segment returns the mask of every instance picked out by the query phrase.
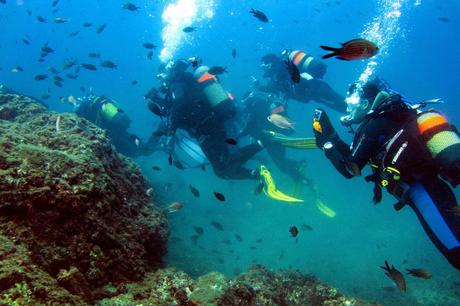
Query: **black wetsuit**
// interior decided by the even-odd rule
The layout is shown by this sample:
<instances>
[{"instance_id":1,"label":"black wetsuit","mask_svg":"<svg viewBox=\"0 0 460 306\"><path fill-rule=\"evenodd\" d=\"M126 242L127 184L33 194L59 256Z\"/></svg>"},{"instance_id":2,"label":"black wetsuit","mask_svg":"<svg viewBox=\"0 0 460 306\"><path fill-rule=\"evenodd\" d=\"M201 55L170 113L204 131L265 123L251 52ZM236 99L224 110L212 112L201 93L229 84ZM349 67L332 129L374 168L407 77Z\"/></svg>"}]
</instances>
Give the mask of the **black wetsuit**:
<instances>
[{"instance_id":1,"label":"black wetsuit","mask_svg":"<svg viewBox=\"0 0 460 306\"><path fill-rule=\"evenodd\" d=\"M248 135L256 139L260 139L264 142L271 142L270 137L264 132L271 131L287 135L289 130L279 128L269 122L266 118L271 114L272 108L272 104L267 94L254 92L252 96L245 99L245 108L242 112L246 115L243 123L245 124L244 128L239 137L242 137ZM268 154L279 169L297 181L306 183L309 180L302 174L301 169L304 161L296 161L286 157L286 147L276 142L272 142L266 149Z\"/></svg>"},{"instance_id":2,"label":"black wetsuit","mask_svg":"<svg viewBox=\"0 0 460 306\"><path fill-rule=\"evenodd\" d=\"M366 178L375 182L374 199L377 203L381 198L380 191L383 186L399 200L395 207L399 210L406 204L413 209L430 239L454 267L460 270L460 216L453 214L452 210L457 204L454 193L446 182L440 178L439 173L424 143L420 138L416 120L418 115L415 110L405 107L403 102L399 96L392 96L394 102L387 105L386 109L382 109L367 117L357 130L351 148L336 136L330 140L334 148L325 153L339 172L347 178L351 178L350 165L355 165L355 171L360 171L368 162L373 170L373 175ZM460 158L460 149L457 144L454 149L456 158ZM457 181L460 175L458 170L456 174Z\"/></svg>"},{"instance_id":3,"label":"black wetsuit","mask_svg":"<svg viewBox=\"0 0 460 306\"><path fill-rule=\"evenodd\" d=\"M321 103L338 112L345 113L347 107L343 97L332 89L325 81L313 78L309 80L300 77L300 83L293 83L289 74L285 63L280 60L279 62L274 62L269 70L264 73L264 77L270 79L268 83L259 87L259 90L266 92L274 93L280 95L287 100L289 99L293 99L306 104L312 100Z\"/></svg>"},{"instance_id":4,"label":"black wetsuit","mask_svg":"<svg viewBox=\"0 0 460 306\"><path fill-rule=\"evenodd\" d=\"M230 155L229 144L225 142L228 137L224 119L217 115L207 101L202 90L190 72L184 72L174 78L174 79L168 86L168 92L166 96L174 97L168 111L168 118L164 119L169 121L168 134L173 134L178 128L187 131L189 135L196 139L206 157L211 164L216 175L223 178L230 179L252 179L257 177L256 172L244 167L242 165L263 148L256 143L250 145L239 149L238 153ZM166 101L149 101L165 105Z\"/></svg>"},{"instance_id":5,"label":"black wetsuit","mask_svg":"<svg viewBox=\"0 0 460 306\"><path fill-rule=\"evenodd\" d=\"M130 157L136 157L142 155L148 155L152 153L152 150L147 149L141 140L134 135L129 133L127 130L129 127L131 121L127 115L122 110L118 109L118 113L114 116L110 122L103 119L102 113L102 105L109 100L103 97L91 96L86 96L80 100L80 102L74 112L80 117L84 118L106 130L111 141L119 153L123 154Z\"/></svg>"}]
</instances>

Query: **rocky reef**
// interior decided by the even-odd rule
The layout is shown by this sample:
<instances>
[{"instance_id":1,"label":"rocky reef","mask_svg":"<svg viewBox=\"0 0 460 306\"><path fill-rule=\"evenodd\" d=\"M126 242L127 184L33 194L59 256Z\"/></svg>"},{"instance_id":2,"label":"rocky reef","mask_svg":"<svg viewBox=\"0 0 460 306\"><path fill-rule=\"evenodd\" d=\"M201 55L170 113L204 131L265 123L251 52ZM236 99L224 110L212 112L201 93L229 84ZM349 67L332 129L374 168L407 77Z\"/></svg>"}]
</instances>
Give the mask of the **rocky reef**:
<instances>
[{"instance_id":1,"label":"rocky reef","mask_svg":"<svg viewBox=\"0 0 460 306\"><path fill-rule=\"evenodd\" d=\"M151 200L146 193L147 185L137 166L114 150L103 131L87 121L79 118L73 114L59 114L47 111L45 107L26 97L6 94L0 96L0 242L0 289L3 298L19 290L30 291L30 298L51 302L63 302L52 297L58 288L66 292L63 296L64 301L78 297L75 301L81 300L91 302L98 298L100 290L105 284L140 280L147 271L152 271L161 266L161 259L166 251L166 243L169 230L167 220L161 210L151 204ZM35 283L39 274L43 274L54 284L46 290L39 290Z\"/></svg>"},{"instance_id":2,"label":"rocky reef","mask_svg":"<svg viewBox=\"0 0 460 306\"><path fill-rule=\"evenodd\" d=\"M345 306L352 305L378 305L357 300L340 294L337 290L320 282L316 278L292 271L272 272L260 265L253 265L249 270L232 279L225 278L222 274L214 272L202 276L195 280L191 279L187 274L171 269L162 269L147 275L143 282L135 284L127 284L115 289L122 294L99 301L98 305L181 305L185 306L202 305L215 305L226 306L241 305L245 306L254 305L291 305L296 306L319 305L341 305Z\"/></svg>"},{"instance_id":3,"label":"rocky reef","mask_svg":"<svg viewBox=\"0 0 460 306\"><path fill-rule=\"evenodd\" d=\"M370 305L345 296L314 278L295 272L272 272L259 265L255 265L237 277L230 279L217 272L207 274L195 279L172 268L163 268L161 258L165 254L169 228L166 217L159 208L155 207L146 192L148 186L137 166L114 150L103 131L94 125L72 114L59 114L49 111L43 106L24 96L0 94L0 305L95 305L365 305Z\"/></svg>"}]
</instances>

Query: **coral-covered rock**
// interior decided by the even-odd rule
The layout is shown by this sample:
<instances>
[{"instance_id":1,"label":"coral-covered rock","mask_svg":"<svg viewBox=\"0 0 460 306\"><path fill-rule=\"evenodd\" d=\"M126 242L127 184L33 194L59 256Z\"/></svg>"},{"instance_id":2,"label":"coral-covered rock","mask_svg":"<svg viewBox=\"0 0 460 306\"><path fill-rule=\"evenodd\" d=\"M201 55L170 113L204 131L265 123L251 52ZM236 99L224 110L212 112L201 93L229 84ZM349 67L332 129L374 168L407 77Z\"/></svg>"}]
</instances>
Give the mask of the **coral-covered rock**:
<instances>
[{"instance_id":1,"label":"coral-covered rock","mask_svg":"<svg viewBox=\"0 0 460 306\"><path fill-rule=\"evenodd\" d=\"M147 271L158 268L165 253L168 228L167 220L161 211L150 203L150 198L146 193L147 185L137 166L114 150L103 131L87 121L79 118L73 114L59 114L47 111L43 106L26 97L15 95L0 95L0 234L26 247L34 263L52 277L58 279L60 285L72 293L89 300L93 297L90 292L102 287L110 282L114 284L141 279ZM13 273L1 290L7 290L23 280ZM0 267L3 260L0 254Z\"/></svg>"},{"instance_id":2,"label":"coral-covered rock","mask_svg":"<svg viewBox=\"0 0 460 306\"><path fill-rule=\"evenodd\" d=\"M253 265L248 271L233 279L225 278L222 274L214 272L204 275L195 280L191 279L187 274L170 269L161 269L148 275L143 282L124 286L124 292L118 296L102 300L97 304L104 305L128 305L132 304L153 305L182 305L186 306L199 305L233 306L266 305L289 305L298 306L315 305L346 306L353 305L358 306L373 305L377 304L363 302L340 294L336 289L318 281L313 277L290 271L278 272L272 272L260 265Z\"/></svg>"}]
</instances>

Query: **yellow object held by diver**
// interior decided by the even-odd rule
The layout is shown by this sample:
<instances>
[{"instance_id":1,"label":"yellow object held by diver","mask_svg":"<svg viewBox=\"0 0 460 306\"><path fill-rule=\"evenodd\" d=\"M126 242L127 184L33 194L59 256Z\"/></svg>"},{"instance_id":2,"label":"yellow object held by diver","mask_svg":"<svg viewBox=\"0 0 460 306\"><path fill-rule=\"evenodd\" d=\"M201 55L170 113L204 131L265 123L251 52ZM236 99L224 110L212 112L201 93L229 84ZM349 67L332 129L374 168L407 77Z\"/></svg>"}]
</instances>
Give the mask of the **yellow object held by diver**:
<instances>
[{"instance_id":1,"label":"yellow object held by diver","mask_svg":"<svg viewBox=\"0 0 460 306\"><path fill-rule=\"evenodd\" d=\"M316 132L317 130L317 132L322 134L322 128L320 122L318 120L314 120L313 123L313 127Z\"/></svg>"},{"instance_id":2,"label":"yellow object held by diver","mask_svg":"<svg viewBox=\"0 0 460 306\"><path fill-rule=\"evenodd\" d=\"M303 202L303 200L292 197L285 194L278 190L277 191L276 185L272 177L270 172L268 170L264 165L260 165L260 172L261 178L264 182L264 186L263 190L266 195L271 198L277 200L288 202Z\"/></svg>"},{"instance_id":3,"label":"yellow object held by diver","mask_svg":"<svg viewBox=\"0 0 460 306\"><path fill-rule=\"evenodd\" d=\"M318 209L325 215L331 218L334 218L336 215L335 211L334 211L323 203L323 201L317 198L315 202Z\"/></svg>"}]
</instances>

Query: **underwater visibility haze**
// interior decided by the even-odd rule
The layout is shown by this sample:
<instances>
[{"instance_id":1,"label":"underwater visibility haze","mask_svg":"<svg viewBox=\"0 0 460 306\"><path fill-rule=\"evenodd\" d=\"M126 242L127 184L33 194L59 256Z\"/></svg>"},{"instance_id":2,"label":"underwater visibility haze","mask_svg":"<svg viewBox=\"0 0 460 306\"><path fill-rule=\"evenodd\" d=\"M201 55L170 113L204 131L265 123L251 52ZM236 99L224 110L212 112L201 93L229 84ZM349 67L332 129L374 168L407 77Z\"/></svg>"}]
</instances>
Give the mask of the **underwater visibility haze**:
<instances>
[{"instance_id":1,"label":"underwater visibility haze","mask_svg":"<svg viewBox=\"0 0 460 306\"><path fill-rule=\"evenodd\" d=\"M460 2L455 0L382 0L362 1L340 0L252 0L138 0L126 1L78 0L4 0L0 2L0 95L19 94L41 102L43 110L0 98L0 197L1 234L0 261L6 265L12 237L42 255L30 259L83 303L115 304L117 295L126 294L133 287L118 285L129 282L160 283L159 277L142 278L147 271L173 267L203 281L203 275L214 272L229 279L236 278L256 264L273 271L288 271L310 276L357 300L384 305L460 305L460 271L444 257L426 233L416 214L423 215L430 208L417 207L417 213L407 205L396 211L393 205L399 201L383 189L383 200L373 204L375 184L364 179L373 173L370 167L365 167L357 178L345 180L317 145L328 126L311 124L320 107L348 147L361 122L356 117L367 83L377 77L389 86L387 92L400 94L409 105L422 104L443 114L450 133L460 124L458 73L460 66ZM39 295L34 288L35 278L6 277L6 269L0 268L0 303L13 302L19 290L31 299ZM31 244L32 237L53 237L56 246L55 230L69 237L88 230L85 243L75 238L64 239L61 247L50 247L45 243ZM173 293L176 305L206 305L190 287ZM448 230L439 219L427 222L435 236ZM446 209L452 216L453 227L460 228L460 209L456 206ZM24 221L36 205L43 210L31 224ZM271 105L267 113L256 105L258 97ZM42 178L24 185L20 178L34 175ZM16 210L13 203L23 201L26 193L32 200ZM261 300L247 298L241 305L262 305ZM226 294L220 305L238 304ZM55 194L62 202L35 195L45 191L52 198ZM48 217L59 226L42 229ZM301 70L312 62L321 72ZM88 259L72 265L84 252L87 248ZM308 82L304 94L310 98L302 100L299 88ZM101 258L98 273L90 258ZM65 225L74 213L77 219L71 228ZM460 231L454 228L451 240L460 246L456 238ZM64 183L64 189L39 185ZM110 147L129 158L114 157ZM134 294L131 303L148 297ZM76 181L86 186L84 191L73 186ZM116 294L104 288L108 284L116 288ZM50 212L55 209L64 215L58 218ZM255 286L245 296L257 295ZM40 186L36 194L25 189ZM54 158L67 159L61 164L53 162ZM122 256L133 261L124 266ZM178 278L176 270L166 277ZM98 130L82 117L106 131ZM113 278L103 275L115 270ZM272 78L275 68L282 72ZM216 281L212 288L224 286Z\"/></svg>"}]
</instances>

